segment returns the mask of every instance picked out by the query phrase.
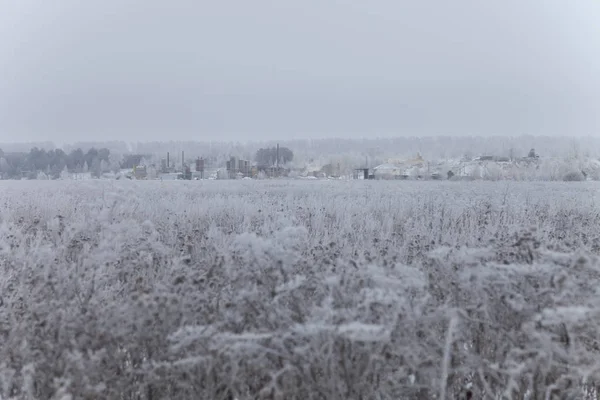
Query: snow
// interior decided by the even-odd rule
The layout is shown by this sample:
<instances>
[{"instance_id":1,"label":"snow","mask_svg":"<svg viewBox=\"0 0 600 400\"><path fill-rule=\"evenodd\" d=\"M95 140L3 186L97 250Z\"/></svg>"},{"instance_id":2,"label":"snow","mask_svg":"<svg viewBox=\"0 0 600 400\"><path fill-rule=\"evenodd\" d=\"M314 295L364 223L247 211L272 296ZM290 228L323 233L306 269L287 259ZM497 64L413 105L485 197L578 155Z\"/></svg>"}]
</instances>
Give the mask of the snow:
<instances>
[{"instance_id":1,"label":"snow","mask_svg":"<svg viewBox=\"0 0 600 400\"><path fill-rule=\"evenodd\" d=\"M0 397L17 399L68 398L144 398L151 391L153 399L224 398L252 399L271 390L274 398L416 398L457 397L468 388L476 398L505 393L509 389L541 398L550 387L561 387L561 397L584 398L583 378L592 383L600 379L596 350L600 297L597 283L600 276L600 184L595 182L453 182L305 180L289 181L137 181L68 180L4 182L0 196ZM560 386L566 381L577 382L570 387Z\"/></svg>"},{"instance_id":2,"label":"snow","mask_svg":"<svg viewBox=\"0 0 600 400\"><path fill-rule=\"evenodd\" d=\"M377 342L389 340L390 331L387 331L386 327L377 325L361 323L354 321L349 323L343 324L337 327L337 332L344 337L354 341L366 342Z\"/></svg>"}]
</instances>

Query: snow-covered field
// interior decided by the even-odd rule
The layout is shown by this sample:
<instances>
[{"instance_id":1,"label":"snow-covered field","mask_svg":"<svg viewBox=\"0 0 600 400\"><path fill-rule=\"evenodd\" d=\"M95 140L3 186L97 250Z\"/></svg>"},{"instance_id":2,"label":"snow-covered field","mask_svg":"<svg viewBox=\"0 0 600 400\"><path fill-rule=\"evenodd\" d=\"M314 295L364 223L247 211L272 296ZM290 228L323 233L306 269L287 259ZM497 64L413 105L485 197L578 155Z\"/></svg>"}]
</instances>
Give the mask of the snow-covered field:
<instances>
[{"instance_id":1,"label":"snow-covered field","mask_svg":"<svg viewBox=\"0 0 600 400\"><path fill-rule=\"evenodd\" d=\"M600 382L600 261L600 184L593 182L565 183L354 181L17 181L0 183L0 399L437 399L546 399L595 398L595 382Z\"/></svg>"}]
</instances>

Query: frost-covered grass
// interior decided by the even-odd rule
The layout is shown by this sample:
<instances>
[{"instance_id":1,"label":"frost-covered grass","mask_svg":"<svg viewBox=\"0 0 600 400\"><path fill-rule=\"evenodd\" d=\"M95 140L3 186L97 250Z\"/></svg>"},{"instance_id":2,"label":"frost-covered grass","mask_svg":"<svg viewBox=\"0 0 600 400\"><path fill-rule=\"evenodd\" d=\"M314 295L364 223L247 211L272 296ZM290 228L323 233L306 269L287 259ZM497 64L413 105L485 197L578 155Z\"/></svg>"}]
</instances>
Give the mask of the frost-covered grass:
<instances>
[{"instance_id":1,"label":"frost-covered grass","mask_svg":"<svg viewBox=\"0 0 600 400\"><path fill-rule=\"evenodd\" d=\"M596 288L600 271L600 185L596 183L436 182L333 181L53 182L3 182L0 187L0 387L2 398L29 399L399 399L472 398L543 399L592 398L600 370L600 294Z\"/></svg>"}]
</instances>

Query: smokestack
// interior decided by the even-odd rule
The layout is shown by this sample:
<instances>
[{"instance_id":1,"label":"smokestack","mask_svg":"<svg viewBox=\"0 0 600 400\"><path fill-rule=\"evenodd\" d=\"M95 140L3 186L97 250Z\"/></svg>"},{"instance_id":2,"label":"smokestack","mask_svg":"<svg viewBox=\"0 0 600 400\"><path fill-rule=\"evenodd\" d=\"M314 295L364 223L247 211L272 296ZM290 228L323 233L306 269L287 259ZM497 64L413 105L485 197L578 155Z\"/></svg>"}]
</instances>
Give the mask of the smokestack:
<instances>
[{"instance_id":1,"label":"smokestack","mask_svg":"<svg viewBox=\"0 0 600 400\"><path fill-rule=\"evenodd\" d=\"M184 157L184 151L182 151L182 171L185 172Z\"/></svg>"},{"instance_id":2,"label":"smokestack","mask_svg":"<svg viewBox=\"0 0 600 400\"><path fill-rule=\"evenodd\" d=\"M167 153L167 163L166 161L167 165L167 168L170 168L170 160L169 162L170 155L168 151Z\"/></svg>"},{"instance_id":3,"label":"smokestack","mask_svg":"<svg viewBox=\"0 0 600 400\"><path fill-rule=\"evenodd\" d=\"M279 166L279 143L277 143L277 148L276 155L277 159L276 163L277 169Z\"/></svg>"}]
</instances>

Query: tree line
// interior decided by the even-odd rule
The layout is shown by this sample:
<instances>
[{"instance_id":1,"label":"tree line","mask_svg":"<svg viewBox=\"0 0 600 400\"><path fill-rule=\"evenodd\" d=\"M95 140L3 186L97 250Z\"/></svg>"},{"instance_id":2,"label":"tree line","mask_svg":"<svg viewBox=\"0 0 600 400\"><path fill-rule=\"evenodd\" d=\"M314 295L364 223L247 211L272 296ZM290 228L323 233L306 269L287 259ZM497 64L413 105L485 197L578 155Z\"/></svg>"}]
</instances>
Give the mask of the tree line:
<instances>
[{"instance_id":1,"label":"tree line","mask_svg":"<svg viewBox=\"0 0 600 400\"><path fill-rule=\"evenodd\" d=\"M270 148L261 148L256 152L255 159L259 165L266 166L273 166L278 164L285 164L292 161L294 157L293 153L290 149L286 147L282 147L278 150L275 146Z\"/></svg>"},{"instance_id":2,"label":"tree line","mask_svg":"<svg viewBox=\"0 0 600 400\"><path fill-rule=\"evenodd\" d=\"M90 172L92 176L99 177L102 173L119 169L120 165L111 159L110 150L104 148L98 149L92 148L85 152L80 148L73 150L68 153L60 149L50 150L48 151L34 147L28 153L24 152L19 152L5 153L0 148L0 177L3 179L18 179L22 178L35 179L39 173L44 173L51 179L55 179L59 178L62 172Z\"/></svg>"}]
</instances>

